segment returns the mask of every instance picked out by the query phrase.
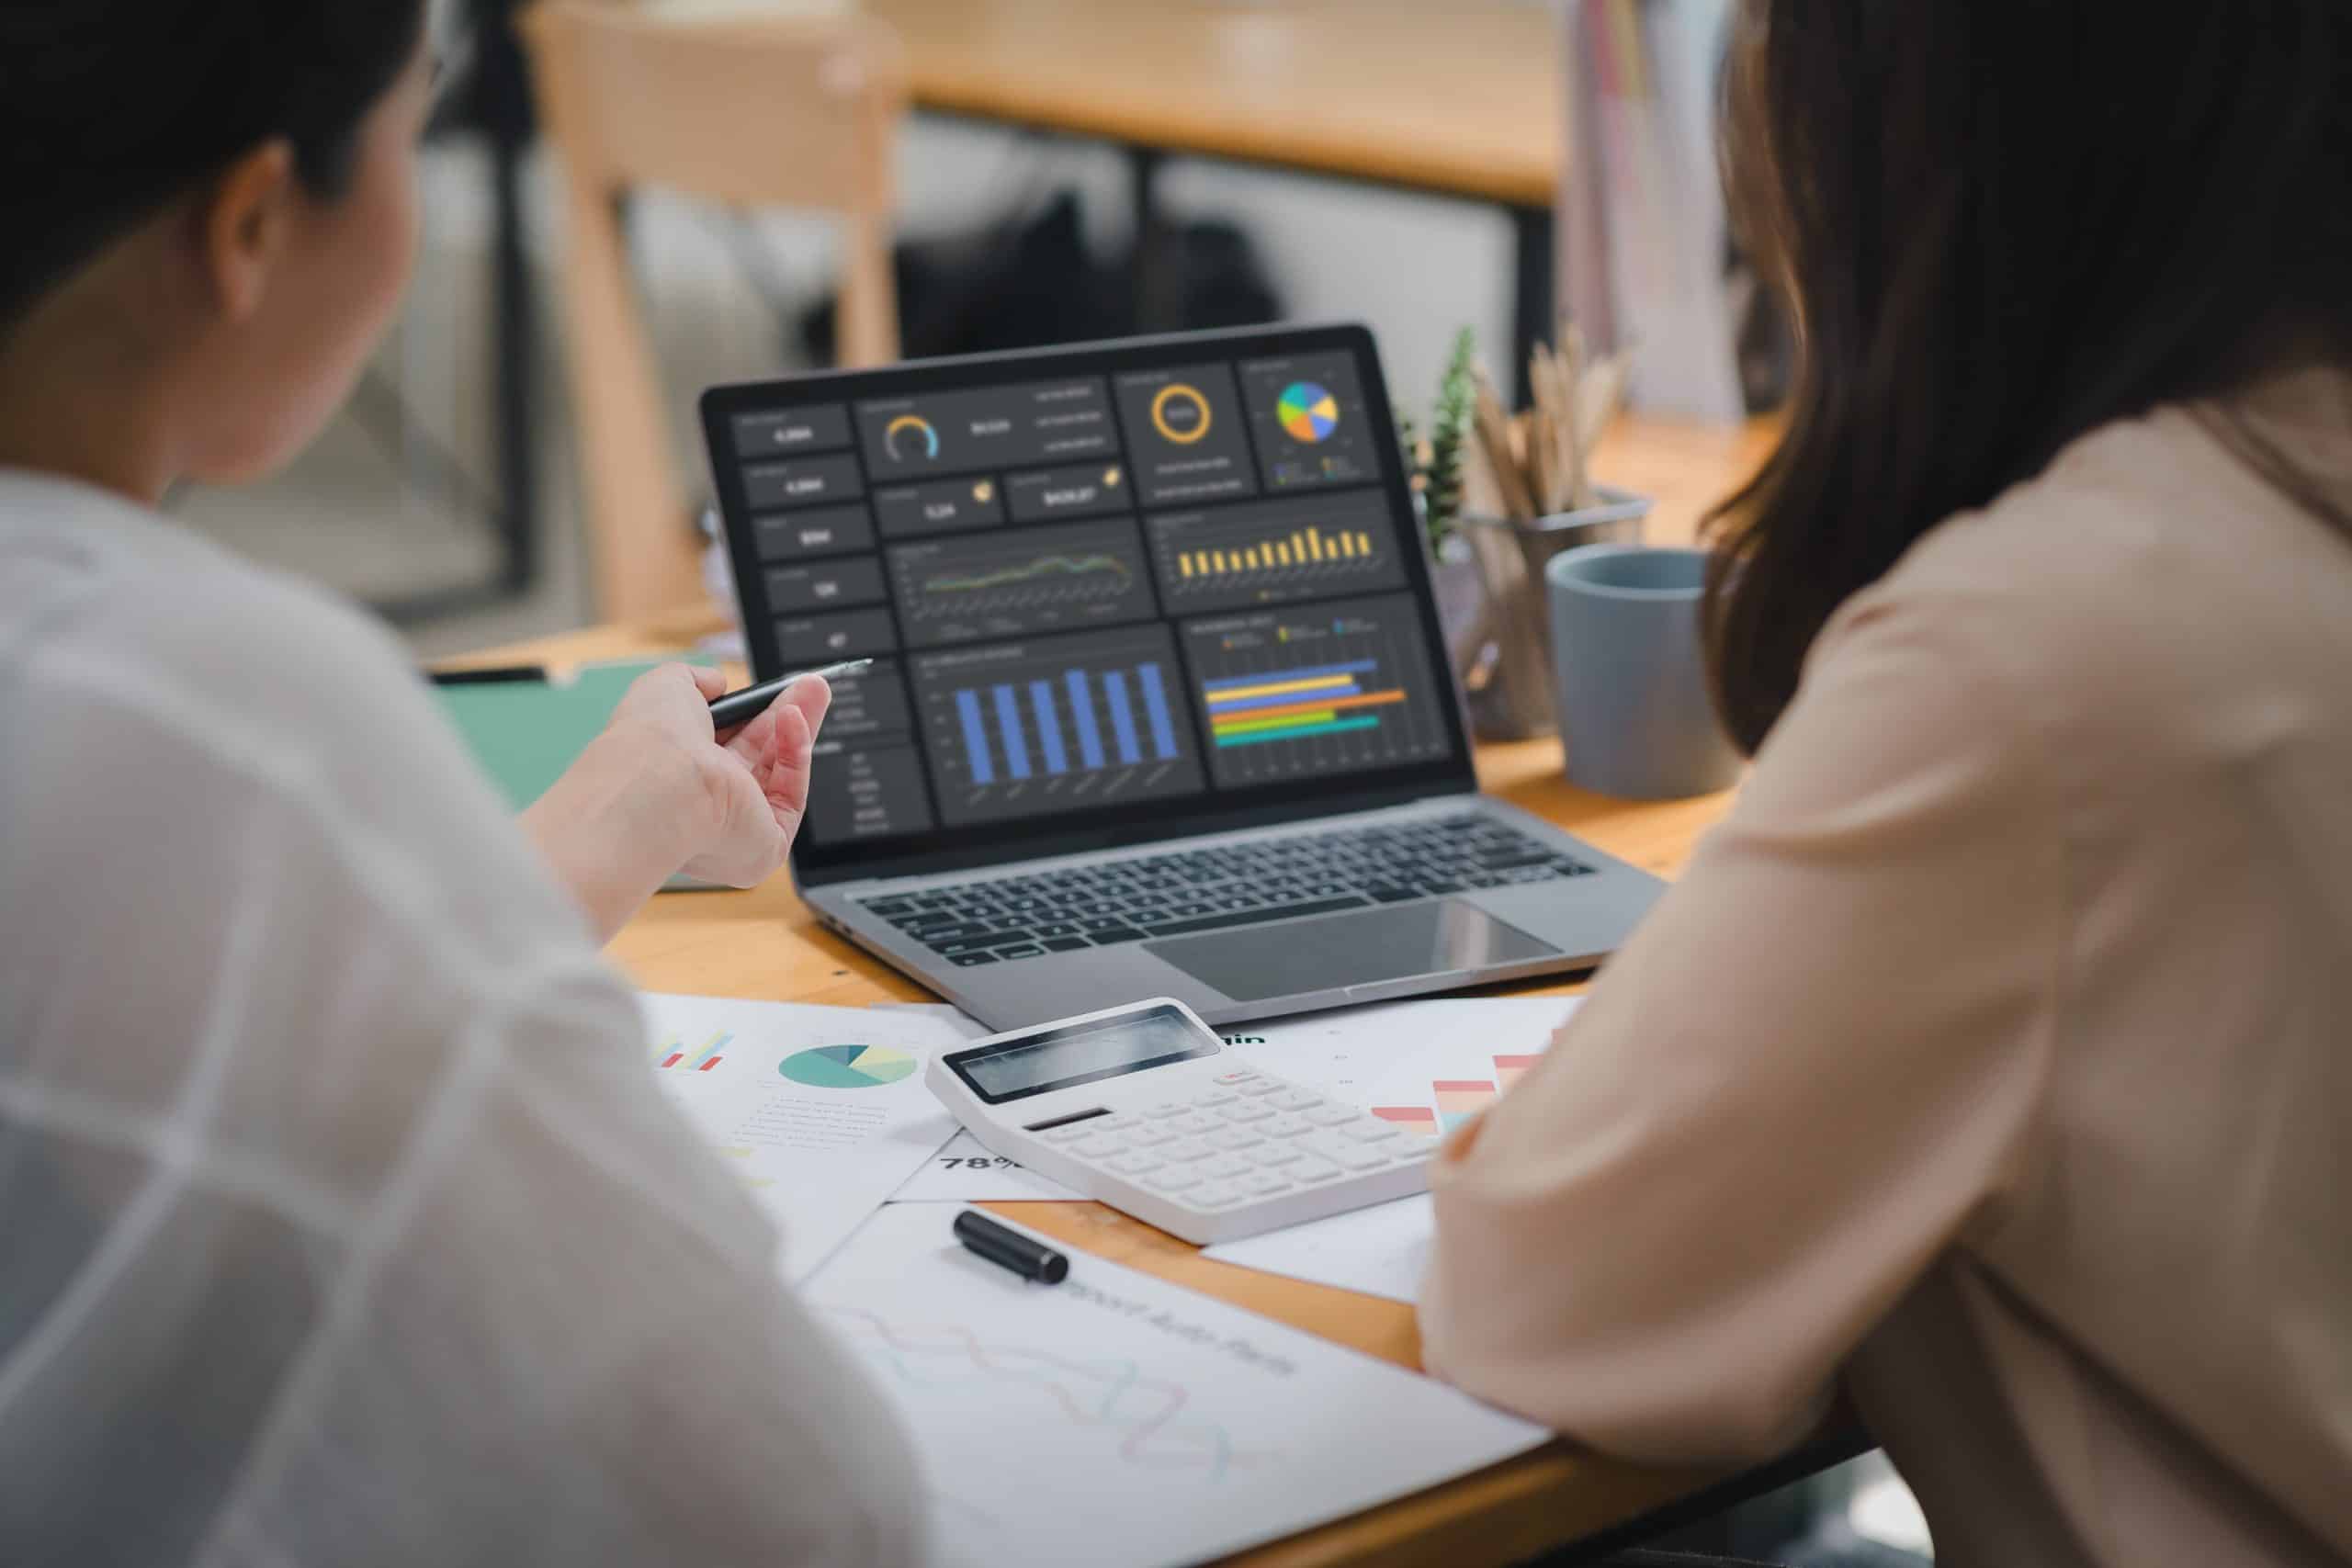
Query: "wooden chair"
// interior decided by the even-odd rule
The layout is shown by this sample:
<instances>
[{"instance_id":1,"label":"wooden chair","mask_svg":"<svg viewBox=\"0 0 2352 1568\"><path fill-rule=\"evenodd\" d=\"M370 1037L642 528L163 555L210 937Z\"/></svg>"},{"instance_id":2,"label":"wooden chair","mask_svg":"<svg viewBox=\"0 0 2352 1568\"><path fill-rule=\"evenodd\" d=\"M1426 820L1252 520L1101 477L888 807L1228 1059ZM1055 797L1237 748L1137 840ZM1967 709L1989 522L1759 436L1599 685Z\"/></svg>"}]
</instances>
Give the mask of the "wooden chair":
<instances>
[{"instance_id":1,"label":"wooden chair","mask_svg":"<svg viewBox=\"0 0 2352 1568\"><path fill-rule=\"evenodd\" d=\"M543 0L521 17L545 127L561 159L567 200L565 276L571 375L586 485L598 618L630 622L700 599L699 543L677 475L651 340L629 274L621 198L634 187L656 186L725 204L831 211L842 228L838 344L843 366L884 364L899 356L891 251L895 138L907 107L903 68L895 35L865 17L662 19L606 0Z\"/></svg>"}]
</instances>

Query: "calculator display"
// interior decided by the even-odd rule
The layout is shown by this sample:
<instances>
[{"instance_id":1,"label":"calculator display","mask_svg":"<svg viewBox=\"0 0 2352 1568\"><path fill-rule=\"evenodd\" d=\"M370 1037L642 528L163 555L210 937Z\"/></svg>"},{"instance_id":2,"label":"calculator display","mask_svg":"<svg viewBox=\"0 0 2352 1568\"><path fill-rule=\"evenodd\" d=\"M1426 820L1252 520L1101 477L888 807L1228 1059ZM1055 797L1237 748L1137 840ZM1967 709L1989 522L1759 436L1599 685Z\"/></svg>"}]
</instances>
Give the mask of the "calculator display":
<instances>
[{"instance_id":1,"label":"calculator display","mask_svg":"<svg viewBox=\"0 0 2352 1568\"><path fill-rule=\"evenodd\" d=\"M1164 1009L1085 1024L1050 1029L949 1057L946 1064L985 1102L994 1104L1114 1077L1160 1065L1216 1054L1221 1043L1202 1033L1179 1012Z\"/></svg>"}]
</instances>

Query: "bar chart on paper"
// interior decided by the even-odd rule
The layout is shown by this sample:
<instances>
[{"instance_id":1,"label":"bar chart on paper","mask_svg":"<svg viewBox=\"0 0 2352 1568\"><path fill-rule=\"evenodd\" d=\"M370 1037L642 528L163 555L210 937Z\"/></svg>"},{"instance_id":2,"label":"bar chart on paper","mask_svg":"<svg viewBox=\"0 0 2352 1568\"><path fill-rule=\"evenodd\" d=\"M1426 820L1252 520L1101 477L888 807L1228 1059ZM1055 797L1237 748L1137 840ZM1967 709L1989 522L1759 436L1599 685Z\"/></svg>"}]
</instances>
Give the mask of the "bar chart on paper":
<instances>
[{"instance_id":1,"label":"bar chart on paper","mask_svg":"<svg viewBox=\"0 0 2352 1568\"><path fill-rule=\"evenodd\" d=\"M1409 597L1399 595L1192 622L1185 628L1187 651L1206 726L1206 739L1216 783L1228 787L1385 766L1445 756L1451 749L1439 696Z\"/></svg>"},{"instance_id":2,"label":"bar chart on paper","mask_svg":"<svg viewBox=\"0 0 2352 1568\"><path fill-rule=\"evenodd\" d=\"M1375 1105L1370 1108L1374 1115L1430 1137L1449 1134L1487 1109L1540 1058L1533 1055L1498 1055L1492 1056L1493 1073L1491 1077L1430 1079L1427 1101L1399 1105Z\"/></svg>"},{"instance_id":3,"label":"bar chart on paper","mask_svg":"<svg viewBox=\"0 0 2352 1568\"><path fill-rule=\"evenodd\" d=\"M1203 784L1200 762L1180 707L1182 675L1167 629L1153 626L919 656L911 663L944 820L954 826L1193 792Z\"/></svg>"},{"instance_id":4,"label":"bar chart on paper","mask_svg":"<svg viewBox=\"0 0 2352 1568\"><path fill-rule=\"evenodd\" d=\"M1154 515L1148 525L1159 577L1171 612L1193 614L1402 588L1406 581L1385 491L1361 491L1325 497Z\"/></svg>"},{"instance_id":5,"label":"bar chart on paper","mask_svg":"<svg viewBox=\"0 0 2352 1568\"><path fill-rule=\"evenodd\" d=\"M689 1047L675 1034L665 1037L655 1049L655 1063L658 1070L678 1069L708 1072L720 1066L726 1049L734 1037L729 1032L715 1032L696 1045Z\"/></svg>"}]
</instances>

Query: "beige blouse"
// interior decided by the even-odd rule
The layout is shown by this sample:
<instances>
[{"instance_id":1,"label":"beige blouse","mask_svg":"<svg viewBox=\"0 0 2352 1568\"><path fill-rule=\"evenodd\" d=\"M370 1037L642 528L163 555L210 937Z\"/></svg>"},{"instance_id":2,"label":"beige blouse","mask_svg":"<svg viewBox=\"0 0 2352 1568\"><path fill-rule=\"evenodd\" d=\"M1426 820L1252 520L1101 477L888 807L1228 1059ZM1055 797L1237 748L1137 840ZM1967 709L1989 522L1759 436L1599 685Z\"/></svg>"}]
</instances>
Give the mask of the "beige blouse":
<instances>
[{"instance_id":1,"label":"beige blouse","mask_svg":"<svg viewBox=\"0 0 2352 1568\"><path fill-rule=\"evenodd\" d=\"M1924 1505L1947 1568L2191 1568L2352 1562L2352 539L2294 505L2177 409L2098 432L1985 510L1942 525L1835 617L1737 802L1538 1068L1441 1163L1436 1249L1420 1314L1431 1366L1466 1388L1611 1451L1654 1460L1752 1461L1792 1440L1820 1416L1839 1375ZM2352 378L2314 373L2274 383L2245 406L2271 440L2320 467L2327 493L2352 511Z\"/></svg>"}]
</instances>

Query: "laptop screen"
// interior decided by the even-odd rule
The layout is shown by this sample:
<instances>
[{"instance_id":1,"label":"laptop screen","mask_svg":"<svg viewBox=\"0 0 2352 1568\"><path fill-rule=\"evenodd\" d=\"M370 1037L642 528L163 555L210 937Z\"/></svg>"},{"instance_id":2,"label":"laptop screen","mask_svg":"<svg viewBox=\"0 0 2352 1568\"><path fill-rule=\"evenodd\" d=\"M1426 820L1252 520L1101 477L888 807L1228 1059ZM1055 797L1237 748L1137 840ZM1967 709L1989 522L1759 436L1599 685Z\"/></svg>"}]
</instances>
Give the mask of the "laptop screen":
<instances>
[{"instance_id":1,"label":"laptop screen","mask_svg":"<svg viewBox=\"0 0 2352 1568\"><path fill-rule=\"evenodd\" d=\"M794 860L804 881L964 867L1357 809L1473 785L1453 679L1443 659L1425 555L1370 333L1340 327L1193 335L721 388L705 397L705 423L756 676L869 656L873 671L838 683Z\"/></svg>"}]
</instances>

